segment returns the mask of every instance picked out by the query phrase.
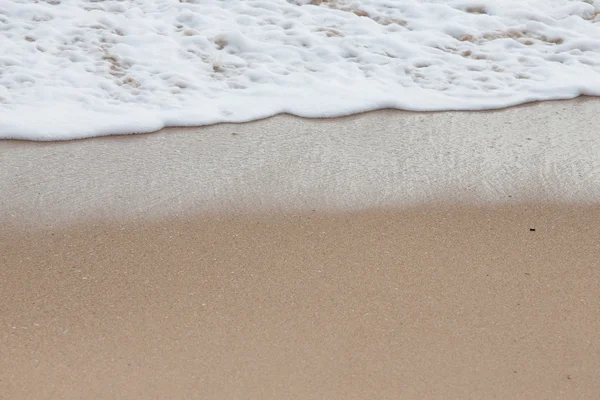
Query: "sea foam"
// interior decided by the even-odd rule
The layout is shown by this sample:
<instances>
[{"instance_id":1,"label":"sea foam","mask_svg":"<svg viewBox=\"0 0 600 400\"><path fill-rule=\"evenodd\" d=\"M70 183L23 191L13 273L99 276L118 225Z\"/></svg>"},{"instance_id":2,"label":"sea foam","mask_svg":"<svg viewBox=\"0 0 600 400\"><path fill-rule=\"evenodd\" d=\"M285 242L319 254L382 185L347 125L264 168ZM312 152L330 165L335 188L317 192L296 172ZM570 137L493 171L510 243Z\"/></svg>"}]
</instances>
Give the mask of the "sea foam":
<instances>
[{"instance_id":1,"label":"sea foam","mask_svg":"<svg viewBox=\"0 0 600 400\"><path fill-rule=\"evenodd\" d=\"M0 138L59 140L104 135L148 132L167 126L203 125L221 122L243 122L285 112L306 117L331 117L384 108L415 110L474 110L499 108L536 100L565 99L583 95L600 96L600 1L524 0L443 1L439 0L151 0L120 1L56 0L0 0Z\"/></svg>"}]
</instances>

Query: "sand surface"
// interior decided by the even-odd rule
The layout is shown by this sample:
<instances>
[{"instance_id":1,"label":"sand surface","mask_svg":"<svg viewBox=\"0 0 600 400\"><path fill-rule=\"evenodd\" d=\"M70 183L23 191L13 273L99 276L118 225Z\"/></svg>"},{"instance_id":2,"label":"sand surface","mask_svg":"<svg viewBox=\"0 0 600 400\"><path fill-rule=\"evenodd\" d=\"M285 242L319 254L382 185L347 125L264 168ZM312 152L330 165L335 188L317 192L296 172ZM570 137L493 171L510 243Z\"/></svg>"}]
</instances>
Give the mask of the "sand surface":
<instances>
[{"instance_id":1,"label":"sand surface","mask_svg":"<svg viewBox=\"0 0 600 400\"><path fill-rule=\"evenodd\" d=\"M29 224L54 226L90 218L113 219L183 215L188 213L225 210L247 212L281 210L326 211L353 210L444 201L477 204L501 204L513 202L548 200L570 203L597 203L600 196L600 138L597 121L600 114L600 98L582 98L575 101L539 103L497 111L476 112L415 113L386 110L338 119L310 120L285 115L241 125L225 124L198 128L168 129L155 134L52 143L0 142L0 199L4 207L0 215L0 223L15 225Z\"/></svg>"},{"instance_id":2,"label":"sand surface","mask_svg":"<svg viewBox=\"0 0 600 400\"><path fill-rule=\"evenodd\" d=\"M23 232L0 230L3 249L0 253L0 352L3 356L0 389L6 398L160 398L253 399L482 398L597 398L600 393L600 296L600 245L600 208L538 205L476 208L439 205L400 210L375 210L340 214L198 215L152 222L88 223L61 229Z\"/></svg>"},{"instance_id":3,"label":"sand surface","mask_svg":"<svg viewBox=\"0 0 600 400\"><path fill-rule=\"evenodd\" d=\"M207 399L600 398L600 203L600 139L596 129L600 100L584 100L537 104L493 112L420 114L384 111L334 120L305 120L284 115L248 124L165 130L156 134L58 143L0 142L0 398L16 399L126 399L203 398Z\"/></svg>"}]
</instances>

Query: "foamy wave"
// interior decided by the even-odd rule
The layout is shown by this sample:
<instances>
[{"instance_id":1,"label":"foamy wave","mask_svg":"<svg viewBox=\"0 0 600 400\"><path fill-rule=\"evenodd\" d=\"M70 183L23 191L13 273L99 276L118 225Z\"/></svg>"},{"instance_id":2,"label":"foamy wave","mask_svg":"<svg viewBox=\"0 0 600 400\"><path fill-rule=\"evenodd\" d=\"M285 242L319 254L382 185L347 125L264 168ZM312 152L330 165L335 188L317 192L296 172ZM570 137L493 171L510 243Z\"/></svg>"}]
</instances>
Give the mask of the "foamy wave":
<instances>
[{"instance_id":1,"label":"foamy wave","mask_svg":"<svg viewBox=\"0 0 600 400\"><path fill-rule=\"evenodd\" d=\"M168 125L200 125L221 122L241 122L285 112L308 117L330 117L380 108L416 110L486 109L504 107L528 101L571 98L584 94L600 96L600 5L599 1L537 0L520 1L358 0L162 0L112 1L62 0L30 1L0 0L0 137L45 140L152 131Z\"/></svg>"}]
</instances>

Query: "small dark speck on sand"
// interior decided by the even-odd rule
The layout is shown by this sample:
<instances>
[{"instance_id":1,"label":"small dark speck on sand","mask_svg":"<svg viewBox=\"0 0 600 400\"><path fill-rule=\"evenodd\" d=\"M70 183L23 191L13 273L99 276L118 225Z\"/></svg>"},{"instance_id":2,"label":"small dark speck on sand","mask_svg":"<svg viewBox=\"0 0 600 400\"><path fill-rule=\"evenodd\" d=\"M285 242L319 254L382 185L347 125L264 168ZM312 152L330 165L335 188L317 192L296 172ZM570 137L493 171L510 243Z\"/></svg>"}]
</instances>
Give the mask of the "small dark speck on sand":
<instances>
[{"instance_id":1,"label":"small dark speck on sand","mask_svg":"<svg viewBox=\"0 0 600 400\"><path fill-rule=\"evenodd\" d=\"M529 231L534 232L537 230L534 228L530 228Z\"/></svg>"},{"instance_id":2,"label":"small dark speck on sand","mask_svg":"<svg viewBox=\"0 0 600 400\"><path fill-rule=\"evenodd\" d=\"M234 132L233 131L232 136L237 136L238 134L238 132Z\"/></svg>"}]
</instances>

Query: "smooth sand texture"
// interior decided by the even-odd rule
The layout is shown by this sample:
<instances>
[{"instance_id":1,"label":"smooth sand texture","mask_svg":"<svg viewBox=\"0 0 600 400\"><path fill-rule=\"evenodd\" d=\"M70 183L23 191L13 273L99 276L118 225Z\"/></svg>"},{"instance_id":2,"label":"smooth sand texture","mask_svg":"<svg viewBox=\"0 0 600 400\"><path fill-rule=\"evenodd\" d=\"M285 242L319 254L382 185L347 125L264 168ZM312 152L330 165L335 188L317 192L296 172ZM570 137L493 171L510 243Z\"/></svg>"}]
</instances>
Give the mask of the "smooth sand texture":
<instances>
[{"instance_id":1,"label":"smooth sand texture","mask_svg":"<svg viewBox=\"0 0 600 400\"><path fill-rule=\"evenodd\" d=\"M494 112L421 114L384 111L334 120L303 120L285 115L248 124L165 130L156 134L60 143L0 142L0 399L139 399L192 398L215 399L600 398L600 203L600 136L597 131L600 99L530 105Z\"/></svg>"},{"instance_id":2,"label":"smooth sand texture","mask_svg":"<svg viewBox=\"0 0 600 400\"><path fill-rule=\"evenodd\" d=\"M600 394L600 267L600 207L533 205L478 208L439 205L411 209L332 214L198 215L155 222L87 223L57 230L21 232L1 229L0 310L1 392L6 399L71 398L337 399L458 398L598 398Z\"/></svg>"},{"instance_id":3,"label":"smooth sand texture","mask_svg":"<svg viewBox=\"0 0 600 400\"><path fill-rule=\"evenodd\" d=\"M600 196L600 137L598 125L600 99L582 98L566 102L539 103L497 111L477 112L415 113L386 110L338 119L308 120L285 115L241 125L224 124L207 127L165 130L155 134L54 143L0 142L0 199L6 207L0 214L0 222L19 225L24 223L56 225L88 218L120 219L146 215L150 218L182 215L190 212L230 210L256 212L276 209L337 211L445 201L479 203L502 203L553 199L560 202L596 203Z\"/></svg>"}]
</instances>

